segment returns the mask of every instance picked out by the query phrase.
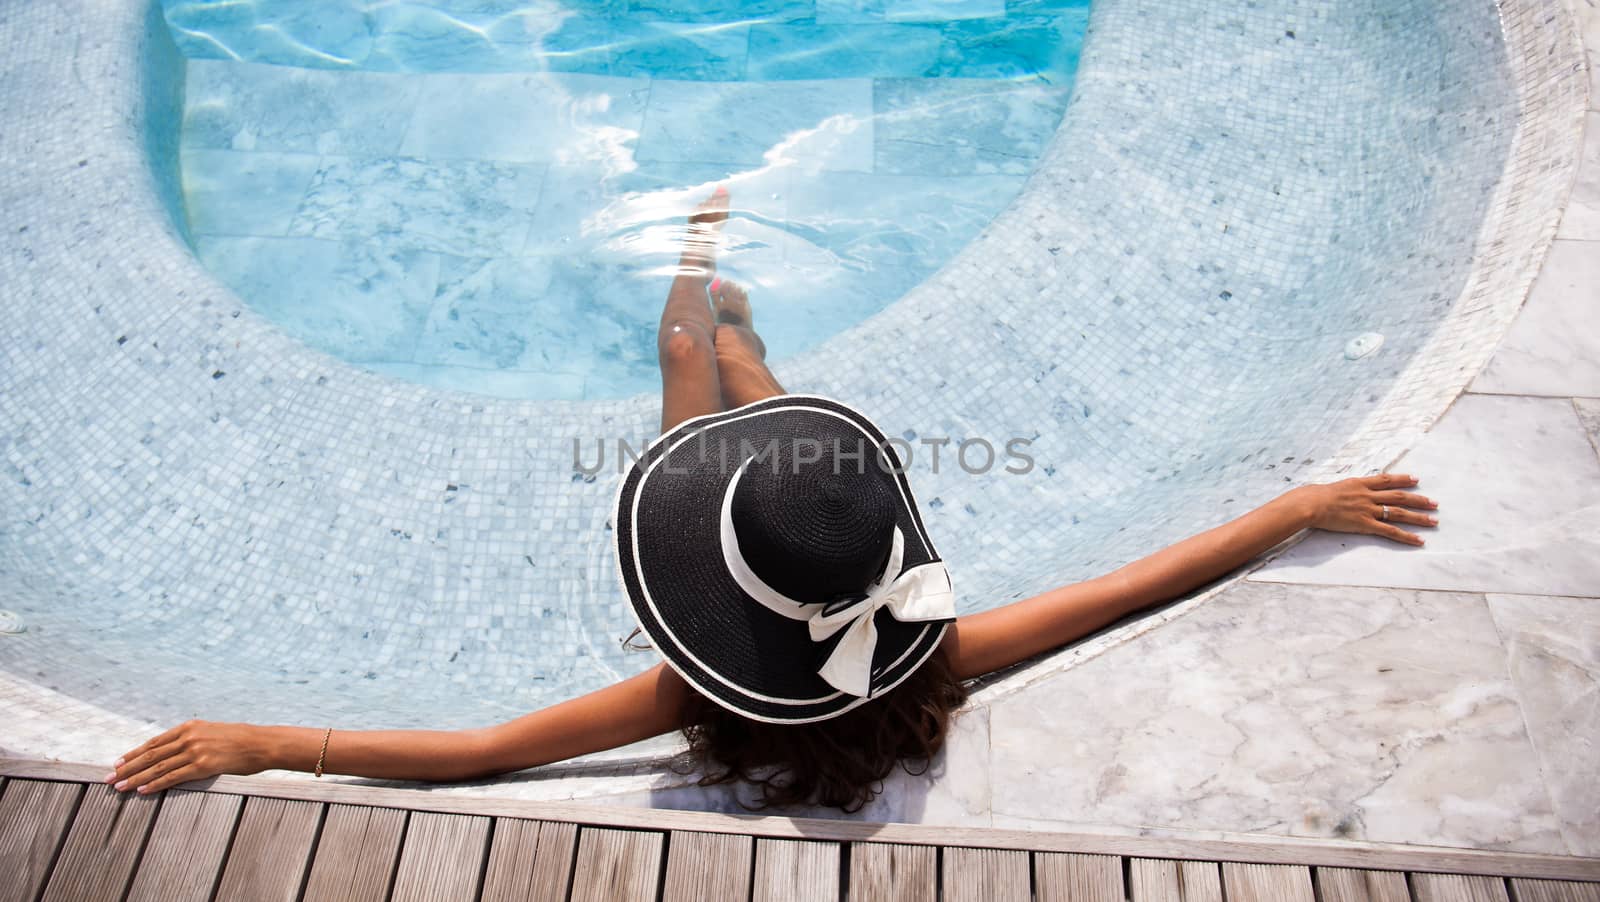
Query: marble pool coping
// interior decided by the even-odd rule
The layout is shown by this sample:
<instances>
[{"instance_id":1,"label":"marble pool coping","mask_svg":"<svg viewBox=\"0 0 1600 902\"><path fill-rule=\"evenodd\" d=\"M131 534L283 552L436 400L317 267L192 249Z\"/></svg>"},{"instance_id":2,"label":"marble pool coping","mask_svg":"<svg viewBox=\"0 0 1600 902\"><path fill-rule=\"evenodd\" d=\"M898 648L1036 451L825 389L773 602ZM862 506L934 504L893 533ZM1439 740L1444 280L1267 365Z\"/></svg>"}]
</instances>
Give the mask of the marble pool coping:
<instances>
[{"instance_id":1,"label":"marble pool coping","mask_svg":"<svg viewBox=\"0 0 1600 902\"><path fill-rule=\"evenodd\" d=\"M142 74L149 63L149 5L138 0L82 7L64 3L9 11L0 27L13 72L32 66L30 76L0 83L6 92L28 91L26 105L0 134L0 197L9 207L64 223L80 257L109 261L92 284L72 284L70 300L54 285L52 294L68 305L33 328L160 337L169 328L200 336L194 350L249 371L248 352L210 346L211 339L243 333L285 371L343 369L346 392L366 393L374 405L393 395L389 383L280 338L273 327L248 310L211 308L208 299L226 291L193 259L162 202L172 188L151 172L144 109L153 102ZM1384 401L1336 455L1320 462L1310 481L1381 469L1413 445L1481 369L1523 302L1554 235L1574 175L1587 98L1582 49L1572 17L1560 4L1510 0L1499 5L1508 61L1520 108L1512 149L1479 232L1477 262L1450 314L1391 387ZM9 754L107 760L155 727L9 674L0 674L0 707L10 728L0 743ZM669 745L659 742L500 780L434 791L552 798L615 796L663 788L661 761ZM13 345L5 413L62 406L87 382L109 392L124 389L127 372L61 341L38 359L26 359L26 342ZM986 705L1172 622L1234 586L1242 573L1197 595L988 681L974 695L975 706ZM418 387L411 393L446 399L510 418L527 406ZM606 404L622 419L642 417L649 401L636 399ZM821 348L794 364L802 373L825 365ZM983 243L1002 240L992 231L963 253L963 260L984 256ZM1084 55L1085 76L1096 66L1093 42L1111 37L1095 33ZM18 252L15 234L0 235L0 251ZM209 321L221 317L243 321L222 330ZM1069 108L1060 140L1068 140L1074 126ZM31 207L35 195L58 205L48 209ZM140 303L118 303L136 293ZM55 190L36 191L47 180Z\"/></svg>"}]
</instances>

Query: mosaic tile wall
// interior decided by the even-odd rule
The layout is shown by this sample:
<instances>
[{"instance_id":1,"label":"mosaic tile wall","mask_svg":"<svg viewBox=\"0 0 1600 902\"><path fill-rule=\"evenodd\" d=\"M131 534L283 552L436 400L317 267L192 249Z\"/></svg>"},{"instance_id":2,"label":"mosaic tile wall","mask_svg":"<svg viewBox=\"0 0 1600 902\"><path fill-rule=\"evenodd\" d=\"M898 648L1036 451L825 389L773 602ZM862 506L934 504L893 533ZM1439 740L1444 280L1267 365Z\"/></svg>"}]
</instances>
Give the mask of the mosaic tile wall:
<instances>
[{"instance_id":1,"label":"mosaic tile wall","mask_svg":"<svg viewBox=\"0 0 1600 902\"><path fill-rule=\"evenodd\" d=\"M779 369L786 385L844 397L908 440L1033 438L1030 474L974 476L919 451L910 475L968 611L1094 574L1214 523L1299 481L1382 465L1437 414L1479 364L1522 298L1570 176L1582 74L1566 62L1572 35L1543 5L1508 3L1504 29L1492 4L1277 1L1238 7L1177 0L1103 0L1094 10L1076 95L1054 144L1021 198L965 253L898 305ZM135 720L213 719L451 728L505 718L648 666L615 644L631 627L614 586L605 519L615 480L574 471L572 438L649 439L657 410L648 396L619 402L515 403L421 388L358 372L297 345L242 306L197 266L161 206L171 162L151 132L169 128L178 55L145 5L7 5L0 18L0 283L5 289L0 434L0 591L29 631L0 639L0 670ZM1378 355L1347 361L1345 343L1365 331L1387 336ZM63 723L58 748L80 746Z\"/></svg>"}]
</instances>

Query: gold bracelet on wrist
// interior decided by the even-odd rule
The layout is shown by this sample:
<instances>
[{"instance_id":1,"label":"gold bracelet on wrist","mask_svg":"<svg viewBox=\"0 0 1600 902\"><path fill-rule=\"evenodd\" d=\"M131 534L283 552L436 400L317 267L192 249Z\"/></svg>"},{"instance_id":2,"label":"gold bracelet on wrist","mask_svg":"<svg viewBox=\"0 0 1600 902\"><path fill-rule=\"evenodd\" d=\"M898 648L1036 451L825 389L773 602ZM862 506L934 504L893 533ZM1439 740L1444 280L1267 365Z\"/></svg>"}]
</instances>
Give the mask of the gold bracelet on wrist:
<instances>
[{"instance_id":1,"label":"gold bracelet on wrist","mask_svg":"<svg viewBox=\"0 0 1600 902\"><path fill-rule=\"evenodd\" d=\"M322 744L321 752L315 770L315 776L319 779L322 775L329 737L333 728L329 727L326 732Z\"/></svg>"}]
</instances>

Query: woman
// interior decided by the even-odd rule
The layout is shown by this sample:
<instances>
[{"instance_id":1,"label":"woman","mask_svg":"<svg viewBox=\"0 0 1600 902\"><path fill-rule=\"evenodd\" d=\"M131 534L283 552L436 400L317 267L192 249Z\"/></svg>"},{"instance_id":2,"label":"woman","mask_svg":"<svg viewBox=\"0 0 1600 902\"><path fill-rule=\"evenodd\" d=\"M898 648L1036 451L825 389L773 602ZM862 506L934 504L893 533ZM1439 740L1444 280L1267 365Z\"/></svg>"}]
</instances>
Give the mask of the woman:
<instances>
[{"instance_id":1,"label":"woman","mask_svg":"<svg viewBox=\"0 0 1600 902\"><path fill-rule=\"evenodd\" d=\"M814 803L853 810L866 803L897 764L930 759L942 747L949 716L967 697L962 682L1081 638L1140 609L1177 598L1308 527L1374 535L1417 546L1423 539L1397 525L1434 526L1434 502L1406 490L1418 480L1392 473L1295 488L1252 512L1101 577L957 619L947 573L925 532L900 464L880 431L860 413L831 399L787 394L767 368L744 289L715 277L715 244L728 212L728 193L721 187L690 218L685 249L661 318L658 347L663 380L662 435L631 469L618 493L615 535L620 578L645 634L667 660L637 677L499 725L460 731L358 731L191 721L155 737L119 759L106 782L145 794L217 774L286 769L397 779L457 781L524 769L681 730L704 783L741 779L757 784L764 804Z\"/></svg>"}]
</instances>

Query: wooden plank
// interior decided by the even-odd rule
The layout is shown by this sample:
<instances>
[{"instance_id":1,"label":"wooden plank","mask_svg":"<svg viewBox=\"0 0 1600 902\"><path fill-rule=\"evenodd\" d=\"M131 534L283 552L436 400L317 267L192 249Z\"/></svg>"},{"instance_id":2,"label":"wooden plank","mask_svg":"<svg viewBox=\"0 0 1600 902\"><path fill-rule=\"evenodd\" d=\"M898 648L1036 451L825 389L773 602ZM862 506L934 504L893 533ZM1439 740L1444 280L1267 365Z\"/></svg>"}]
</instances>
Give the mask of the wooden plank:
<instances>
[{"instance_id":1,"label":"wooden plank","mask_svg":"<svg viewBox=\"0 0 1600 902\"><path fill-rule=\"evenodd\" d=\"M407 812L401 809L331 804L327 808L321 834L318 839L304 897L307 902L382 902L388 898L407 820Z\"/></svg>"},{"instance_id":2,"label":"wooden plank","mask_svg":"<svg viewBox=\"0 0 1600 902\"><path fill-rule=\"evenodd\" d=\"M673 831L667 841L667 858L663 902L694 902L722 900L741 902L750 898L754 841L753 837L699 832Z\"/></svg>"},{"instance_id":3,"label":"wooden plank","mask_svg":"<svg viewBox=\"0 0 1600 902\"><path fill-rule=\"evenodd\" d=\"M77 783L14 779L7 781L0 796L0 875L0 902L33 902L49 879L83 793L83 786Z\"/></svg>"},{"instance_id":4,"label":"wooden plank","mask_svg":"<svg viewBox=\"0 0 1600 902\"><path fill-rule=\"evenodd\" d=\"M128 902L205 902L211 898L244 800L243 796L169 789L162 792L163 798L128 896Z\"/></svg>"},{"instance_id":5,"label":"wooden plank","mask_svg":"<svg viewBox=\"0 0 1600 902\"><path fill-rule=\"evenodd\" d=\"M476 898L488 844L491 821L489 817L413 812L409 818L401 850L391 898L399 902L459 900L473 902Z\"/></svg>"},{"instance_id":6,"label":"wooden plank","mask_svg":"<svg viewBox=\"0 0 1600 902\"><path fill-rule=\"evenodd\" d=\"M231 900L250 900L294 902L299 898L324 810L322 803L256 797L246 802L225 863L217 898Z\"/></svg>"},{"instance_id":7,"label":"wooden plank","mask_svg":"<svg viewBox=\"0 0 1600 902\"><path fill-rule=\"evenodd\" d=\"M857 842L851 846L849 887L851 898L885 902L933 902L937 897L938 888L936 848L929 846Z\"/></svg>"},{"instance_id":8,"label":"wooden plank","mask_svg":"<svg viewBox=\"0 0 1600 902\"><path fill-rule=\"evenodd\" d=\"M1334 868L1317 868L1314 877L1322 902L1412 902L1404 874L1400 872Z\"/></svg>"},{"instance_id":9,"label":"wooden plank","mask_svg":"<svg viewBox=\"0 0 1600 902\"><path fill-rule=\"evenodd\" d=\"M532 902L563 902L566 898L576 845L577 826L573 824L546 822L502 817L495 822L482 898L486 902L525 900Z\"/></svg>"},{"instance_id":10,"label":"wooden plank","mask_svg":"<svg viewBox=\"0 0 1600 902\"><path fill-rule=\"evenodd\" d=\"M756 842L754 872L751 898L756 902L789 902L793 900L814 900L831 902L840 898L840 845L833 842L818 842L772 839L761 839Z\"/></svg>"},{"instance_id":11,"label":"wooden plank","mask_svg":"<svg viewBox=\"0 0 1600 902\"><path fill-rule=\"evenodd\" d=\"M1177 861L1173 860L1136 858L1130 861L1130 891L1132 902L1223 902L1220 872L1217 863L1206 861Z\"/></svg>"},{"instance_id":12,"label":"wooden plank","mask_svg":"<svg viewBox=\"0 0 1600 902\"><path fill-rule=\"evenodd\" d=\"M651 902L655 899L665 836L661 833L584 827L578 834L578 848L572 881L571 902L623 902L630 899Z\"/></svg>"},{"instance_id":13,"label":"wooden plank","mask_svg":"<svg viewBox=\"0 0 1600 902\"><path fill-rule=\"evenodd\" d=\"M1310 869L1302 866L1223 862L1221 866L1225 895L1229 902L1316 902Z\"/></svg>"},{"instance_id":14,"label":"wooden plank","mask_svg":"<svg viewBox=\"0 0 1600 902\"><path fill-rule=\"evenodd\" d=\"M380 806L424 811L514 817L658 831L675 829L797 839L1007 848L1178 859L1294 864L1348 868L1473 874L1600 882L1600 858L1458 849L1253 834L1168 835L1149 837L1112 833L1028 831L988 828L885 824L835 819L777 817L479 797L340 782L262 777L219 776L200 783L213 792ZM98 783L105 767L0 757L0 776Z\"/></svg>"},{"instance_id":15,"label":"wooden plank","mask_svg":"<svg viewBox=\"0 0 1600 902\"><path fill-rule=\"evenodd\" d=\"M1582 883L1521 879L1513 879L1511 882L1516 902L1600 902L1600 883Z\"/></svg>"},{"instance_id":16,"label":"wooden plank","mask_svg":"<svg viewBox=\"0 0 1600 902\"><path fill-rule=\"evenodd\" d=\"M1426 873L1413 873L1410 882L1414 899L1418 902L1509 902L1504 880L1497 877Z\"/></svg>"},{"instance_id":17,"label":"wooden plank","mask_svg":"<svg viewBox=\"0 0 1600 902\"><path fill-rule=\"evenodd\" d=\"M1027 902L1031 894L1030 864L1027 852L1009 849L951 847L944 849L942 857L942 885L946 902L1007 902L1011 900Z\"/></svg>"},{"instance_id":18,"label":"wooden plank","mask_svg":"<svg viewBox=\"0 0 1600 902\"><path fill-rule=\"evenodd\" d=\"M1036 853L1033 861L1036 896L1040 902L1055 900L1078 902L1121 902L1125 899L1122 860L1114 856L1061 853Z\"/></svg>"},{"instance_id":19,"label":"wooden plank","mask_svg":"<svg viewBox=\"0 0 1600 902\"><path fill-rule=\"evenodd\" d=\"M159 805L157 797L117 791L104 783L85 787L85 793L43 898L44 902L79 902L83 900L120 900L130 882Z\"/></svg>"}]
</instances>

